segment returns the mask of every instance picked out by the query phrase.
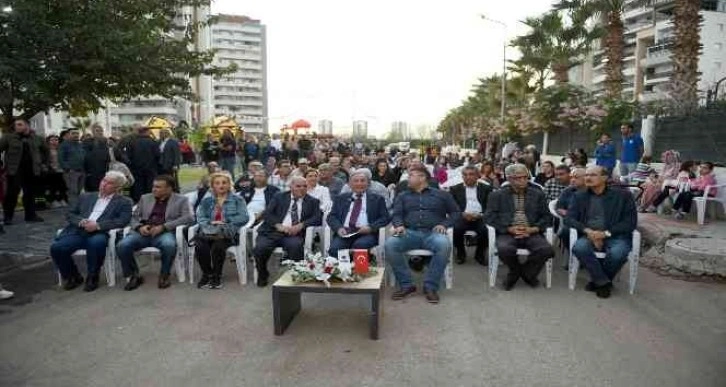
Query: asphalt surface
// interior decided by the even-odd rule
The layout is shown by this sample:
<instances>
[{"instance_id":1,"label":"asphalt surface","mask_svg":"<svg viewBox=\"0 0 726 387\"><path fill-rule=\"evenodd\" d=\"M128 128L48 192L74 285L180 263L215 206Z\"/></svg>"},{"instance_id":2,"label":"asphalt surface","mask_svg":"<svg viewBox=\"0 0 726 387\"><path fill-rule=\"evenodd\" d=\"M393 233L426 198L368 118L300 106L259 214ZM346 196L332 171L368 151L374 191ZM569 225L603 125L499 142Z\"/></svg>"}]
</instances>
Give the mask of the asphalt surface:
<instances>
[{"instance_id":1,"label":"asphalt surface","mask_svg":"<svg viewBox=\"0 0 726 387\"><path fill-rule=\"evenodd\" d=\"M521 283L511 292L486 288L484 269L470 261L455 268L454 289L441 292L441 305L428 305L421 294L396 303L386 296L380 341L368 340L368 299L359 295L303 295L303 309L283 337L273 335L271 288L240 287L232 264L225 267L226 288L218 291L199 290L189 284L176 284L162 292L155 285L159 262L141 269L148 282L133 293L105 286L93 293L59 291L50 264L15 271L0 277L0 282L17 293L16 299L0 302L0 386L372 386L473 386L500 385L525 386L725 386L726 371L726 285L679 281L641 269L635 296L627 295L627 275L617 286L612 298L603 301L584 291L585 273L581 271L576 292L567 291L565 271L556 268L552 289L532 289ZM500 281L507 270L501 269Z\"/></svg>"}]
</instances>

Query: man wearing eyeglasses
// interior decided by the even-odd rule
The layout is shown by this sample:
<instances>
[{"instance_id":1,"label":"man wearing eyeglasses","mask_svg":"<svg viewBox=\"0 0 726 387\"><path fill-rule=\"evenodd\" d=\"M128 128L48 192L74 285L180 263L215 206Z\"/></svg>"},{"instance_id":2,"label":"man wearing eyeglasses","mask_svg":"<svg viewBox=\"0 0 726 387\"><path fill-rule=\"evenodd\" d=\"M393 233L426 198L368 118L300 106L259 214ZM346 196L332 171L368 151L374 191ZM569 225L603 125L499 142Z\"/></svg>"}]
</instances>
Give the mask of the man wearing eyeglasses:
<instances>
[{"instance_id":1,"label":"man wearing eyeglasses","mask_svg":"<svg viewBox=\"0 0 726 387\"><path fill-rule=\"evenodd\" d=\"M492 193L489 197L484 218L486 223L495 228L497 234L496 243L499 258L510 268L502 287L509 292L521 277L530 287L537 287L539 283L538 276L546 261L554 256L554 250L543 235L552 222L544 192L540 189L528 184L529 178L529 172L526 166L522 164L512 164L505 168L505 174L509 184ZM517 249L527 249L530 253L525 263L520 263L517 254Z\"/></svg>"},{"instance_id":2,"label":"man wearing eyeglasses","mask_svg":"<svg viewBox=\"0 0 726 387\"><path fill-rule=\"evenodd\" d=\"M585 290L593 292L600 298L608 298L611 293L613 279L625 263L632 248L632 234L637 225L637 212L635 202L630 191L608 186L609 173L603 166L587 168L585 175L585 184L587 189L576 194L568 210L564 222L566 226L577 229L580 236L573 248L573 252L589 273L592 280L586 285ZM606 259L598 259L594 254L598 251L606 252Z\"/></svg>"}]
</instances>

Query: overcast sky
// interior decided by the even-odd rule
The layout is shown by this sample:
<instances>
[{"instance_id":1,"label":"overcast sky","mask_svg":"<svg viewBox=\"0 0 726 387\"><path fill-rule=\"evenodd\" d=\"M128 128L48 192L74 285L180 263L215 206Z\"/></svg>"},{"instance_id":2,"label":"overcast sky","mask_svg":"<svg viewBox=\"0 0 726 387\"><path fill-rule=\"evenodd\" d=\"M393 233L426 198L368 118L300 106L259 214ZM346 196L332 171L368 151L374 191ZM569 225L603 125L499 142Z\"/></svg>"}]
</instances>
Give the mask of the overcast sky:
<instances>
[{"instance_id":1,"label":"overcast sky","mask_svg":"<svg viewBox=\"0 0 726 387\"><path fill-rule=\"evenodd\" d=\"M436 125L449 109L458 105L478 77L501 71L504 30L500 25L480 20L479 13L508 24L507 34L509 38L525 31L519 21L548 10L551 0L450 0L446 1L382 0L213 0L213 12L245 15L260 20L267 26L269 111L271 131L300 118L309 119L314 127L319 119L332 119L336 128L348 128L352 119L363 119L369 121L369 134L384 135L393 120L404 120L414 125L425 124ZM510 48L507 55L516 54Z\"/></svg>"}]
</instances>

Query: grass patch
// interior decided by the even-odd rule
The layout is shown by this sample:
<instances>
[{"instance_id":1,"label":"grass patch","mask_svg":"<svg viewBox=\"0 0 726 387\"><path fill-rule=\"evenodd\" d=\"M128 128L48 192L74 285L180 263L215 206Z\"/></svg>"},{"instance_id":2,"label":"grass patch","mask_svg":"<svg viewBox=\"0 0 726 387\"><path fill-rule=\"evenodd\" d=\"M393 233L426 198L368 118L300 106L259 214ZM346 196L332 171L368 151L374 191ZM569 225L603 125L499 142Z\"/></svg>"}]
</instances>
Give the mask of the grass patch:
<instances>
[{"instance_id":1,"label":"grass patch","mask_svg":"<svg viewBox=\"0 0 726 387\"><path fill-rule=\"evenodd\" d=\"M182 190L182 191L192 189L197 185L203 175L204 176L206 173L206 168L202 167L183 167L178 170L178 174L179 184Z\"/></svg>"}]
</instances>

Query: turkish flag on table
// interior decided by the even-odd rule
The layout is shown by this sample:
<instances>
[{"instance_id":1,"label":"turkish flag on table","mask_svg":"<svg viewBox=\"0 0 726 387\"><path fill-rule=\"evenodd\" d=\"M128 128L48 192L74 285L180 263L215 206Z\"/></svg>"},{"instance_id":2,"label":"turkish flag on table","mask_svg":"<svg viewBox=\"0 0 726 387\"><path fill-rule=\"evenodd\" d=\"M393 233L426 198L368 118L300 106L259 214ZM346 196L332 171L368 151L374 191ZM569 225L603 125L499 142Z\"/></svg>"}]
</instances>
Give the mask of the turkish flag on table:
<instances>
[{"instance_id":1,"label":"turkish flag on table","mask_svg":"<svg viewBox=\"0 0 726 387\"><path fill-rule=\"evenodd\" d=\"M354 272L357 274L367 274L369 271L369 262L368 251L364 249L354 249L353 252Z\"/></svg>"}]
</instances>

